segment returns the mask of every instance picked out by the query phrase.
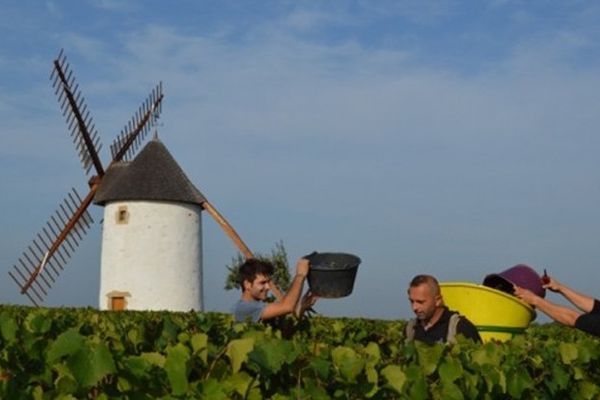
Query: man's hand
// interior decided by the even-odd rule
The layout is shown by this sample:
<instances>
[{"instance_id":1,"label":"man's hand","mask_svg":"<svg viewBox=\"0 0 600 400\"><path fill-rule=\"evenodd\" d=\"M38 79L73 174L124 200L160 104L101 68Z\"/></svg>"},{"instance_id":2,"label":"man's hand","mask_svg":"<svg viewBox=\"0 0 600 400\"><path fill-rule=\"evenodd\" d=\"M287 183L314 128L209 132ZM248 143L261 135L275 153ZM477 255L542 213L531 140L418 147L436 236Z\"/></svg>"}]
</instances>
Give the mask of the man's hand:
<instances>
[{"instance_id":1,"label":"man's hand","mask_svg":"<svg viewBox=\"0 0 600 400\"><path fill-rule=\"evenodd\" d=\"M539 297L529 290L526 289L521 287L515 286L514 287L514 295L525 302L531 305L535 306L537 301Z\"/></svg>"},{"instance_id":2,"label":"man's hand","mask_svg":"<svg viewBox=\"0 0 600 400\"><path fill-rule=\"evenodd\" d=\"M309 291L305 293L305 294L299 302L295 312L296 316L296 317L300 318L306 310L311 311L311 307L315 304L318 299L318 296Z\"/></svg>"},{"instance_id":3,"label":"man's hand","mask_svg":"<svg viewBox=\"0 0 600 400\"><path fill-rule=\"evenodd\" d=\"M302 307L303 309L307 309L311 307L315 304L318 299L318 296L313 293L309 291L303 296L302 301Z\"/></svg>"},{"instance_id":4,"label":"man's hand","mask_svg":"<svg viewBox=\"0 0 600 400\"><path fill-rule=\"evenodd\" d=\"M547 276L548 282L549 283L544 284L543 287L544 289L548 289L554 292L560 292L561 290L561 285L559 281L550 276Z\"/></svg>"}]
</instances>

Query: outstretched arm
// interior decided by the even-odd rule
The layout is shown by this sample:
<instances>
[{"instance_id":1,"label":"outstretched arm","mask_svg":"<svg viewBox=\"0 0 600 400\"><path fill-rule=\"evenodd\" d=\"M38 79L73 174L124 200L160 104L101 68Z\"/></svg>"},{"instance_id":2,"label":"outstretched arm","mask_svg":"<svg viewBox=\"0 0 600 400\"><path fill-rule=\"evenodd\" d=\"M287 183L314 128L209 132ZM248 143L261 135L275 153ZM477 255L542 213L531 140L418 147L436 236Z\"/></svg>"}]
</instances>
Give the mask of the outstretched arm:
<instances>
[{"instance_id":1,"label":"outstretched arm","mask_svg":"<svg viewBox=\"0 0 600 400\"><path fill-rule=\"evenodd\" d=\"M308 273L309 264L307 259L300 259L297 263L296 270L296 274L290 287L290 288L281 301L267 304L261 315L261 320L267 320L294 312L301 295L304 281Z\"/></svg>"},{"instance_id":2,"label":"outstretched arm","mask_svg":"<svg viewBox=\"0 0 600 400\"><path fill-rule=\"evenodd\" d=\"M543 287L548 289L554 292L557 292L561 294L568 300L578 308L584 312L588 313L593 309L594 303L594 298L578 292L557 281L557 280L551 277L547 277L551 280L546 284Z\"/></svg>"},{"instance_id":3,"label":"outstretched arm","mask_svg":"<svg viewBox=\"0 0 600 400\"><path fill-rule=\"evenodd\" d=\"M526 289L515 286L514 295L529 304L535 307L543 312L555 321L562 324L573 327L577 319L582 314L567 307L555 304L541 297Z\"/></svg>"}]
</instances>

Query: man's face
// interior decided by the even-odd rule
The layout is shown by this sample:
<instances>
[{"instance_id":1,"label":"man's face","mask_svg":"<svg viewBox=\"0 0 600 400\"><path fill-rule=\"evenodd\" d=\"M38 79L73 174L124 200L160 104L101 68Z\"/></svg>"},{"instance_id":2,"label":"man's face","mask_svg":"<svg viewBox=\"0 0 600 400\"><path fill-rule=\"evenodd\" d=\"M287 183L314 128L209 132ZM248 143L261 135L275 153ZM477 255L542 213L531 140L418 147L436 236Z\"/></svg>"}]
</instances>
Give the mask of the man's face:
<instances>
[{"instance_id":1,"label":"man's face","mask_svg":"<svg viewBox=\"0 0 600 400\"><path fill-rule=\"evenodd\" d=\"M433 295L431 288L425 283L418 286L409 288L408 293L409 300L413 311L416 315L417 319L424 322L428 322L432 317L436 311L437 307L441 306L441 295Z\"/></svg>"},{"instance_id":2,"label":"man's face","mask_svg":"<svg viewBox=\"0 0 600 400\"><path fill-rule=\"evenodd\" d=\"M267 299L268 292L270 289L270 277L259 273L251 284L249 281L244 281L244 288L250 295L253 299L258 301L261 300L263 301Z\"/></svg>"}]
</instances>

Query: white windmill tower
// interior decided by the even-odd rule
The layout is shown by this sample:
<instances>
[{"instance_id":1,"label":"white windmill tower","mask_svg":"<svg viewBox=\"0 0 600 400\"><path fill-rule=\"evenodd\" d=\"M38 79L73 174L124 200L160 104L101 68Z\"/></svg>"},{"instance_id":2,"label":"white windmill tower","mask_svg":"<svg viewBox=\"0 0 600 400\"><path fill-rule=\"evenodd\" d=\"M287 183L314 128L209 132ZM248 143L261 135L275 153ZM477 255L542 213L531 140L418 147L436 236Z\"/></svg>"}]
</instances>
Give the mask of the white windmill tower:
<instances>
[{"instance_id":1,"label":"white windmill tower","mask_svg":"<svg viewBox=\"0 0 600 400\"><path fill-rule=\"evenodd\" d=\"M93 202L105 206L99 308L104 309L139 309L183 311L202 310L202 254L201 211L205 210L214 218L246 258L252 257L252 253L229 224L189 180L163 144L156 138L147 144L136 158L130 161L159 114L163 98L162 85L158 85L121 132L111 147L112 159L105 171L98 154L101 147L97 132L62 50L55 62L52 76L58 99L87 174L94 167L96 174L89 179L90 190L83 200L74 188L21 256L9 275L35 306L40 304L93 222L86 208Z\"/></svg>"},{"instance_id":2,"label":"white windmill tower","mask_svg":"<svg viewBox=\"0 0 600 400\"><path fill-rule=\"evenodd\" d=\"M131 163L114 163L108 169L101 185L94 198L94 203L105 206L102 239L100 295L99 304L100 309L135 309L187 311L191 309L202 310L202 242L201 219L202 204L207 200L189 180L163 144L156 137L145 146L137 157Z\"/></svg>"}]
</instances>

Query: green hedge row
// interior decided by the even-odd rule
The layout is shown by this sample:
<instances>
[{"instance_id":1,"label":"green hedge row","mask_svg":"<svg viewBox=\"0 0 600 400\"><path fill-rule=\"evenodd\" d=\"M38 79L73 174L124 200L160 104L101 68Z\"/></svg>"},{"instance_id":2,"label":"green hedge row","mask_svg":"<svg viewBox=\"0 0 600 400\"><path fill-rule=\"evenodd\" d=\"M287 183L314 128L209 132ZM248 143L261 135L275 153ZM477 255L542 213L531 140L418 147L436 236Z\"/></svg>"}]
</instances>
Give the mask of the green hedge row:
<instances>
[{"instance_id":1,"label":"green hedge row","mask_svg":"<svg viewBox=\"0 0 600 400\"><path fill-rule=\"evenodd\" d=\"M533 326L525 334L509 342L478 344L463 339L453 346L404 343L403 330L404 322L360 319L336 319L316 317L298 322L292 319L281 320L278 325L234 324L229 315L216 313L106 312L90 309L0 306L0 398L5 399L174 399L187 398L230 399L492 399L499 398L552 399L563 398L600 399L600 341L575 330L552 325Z\"/></svg>"}]
</instances>

